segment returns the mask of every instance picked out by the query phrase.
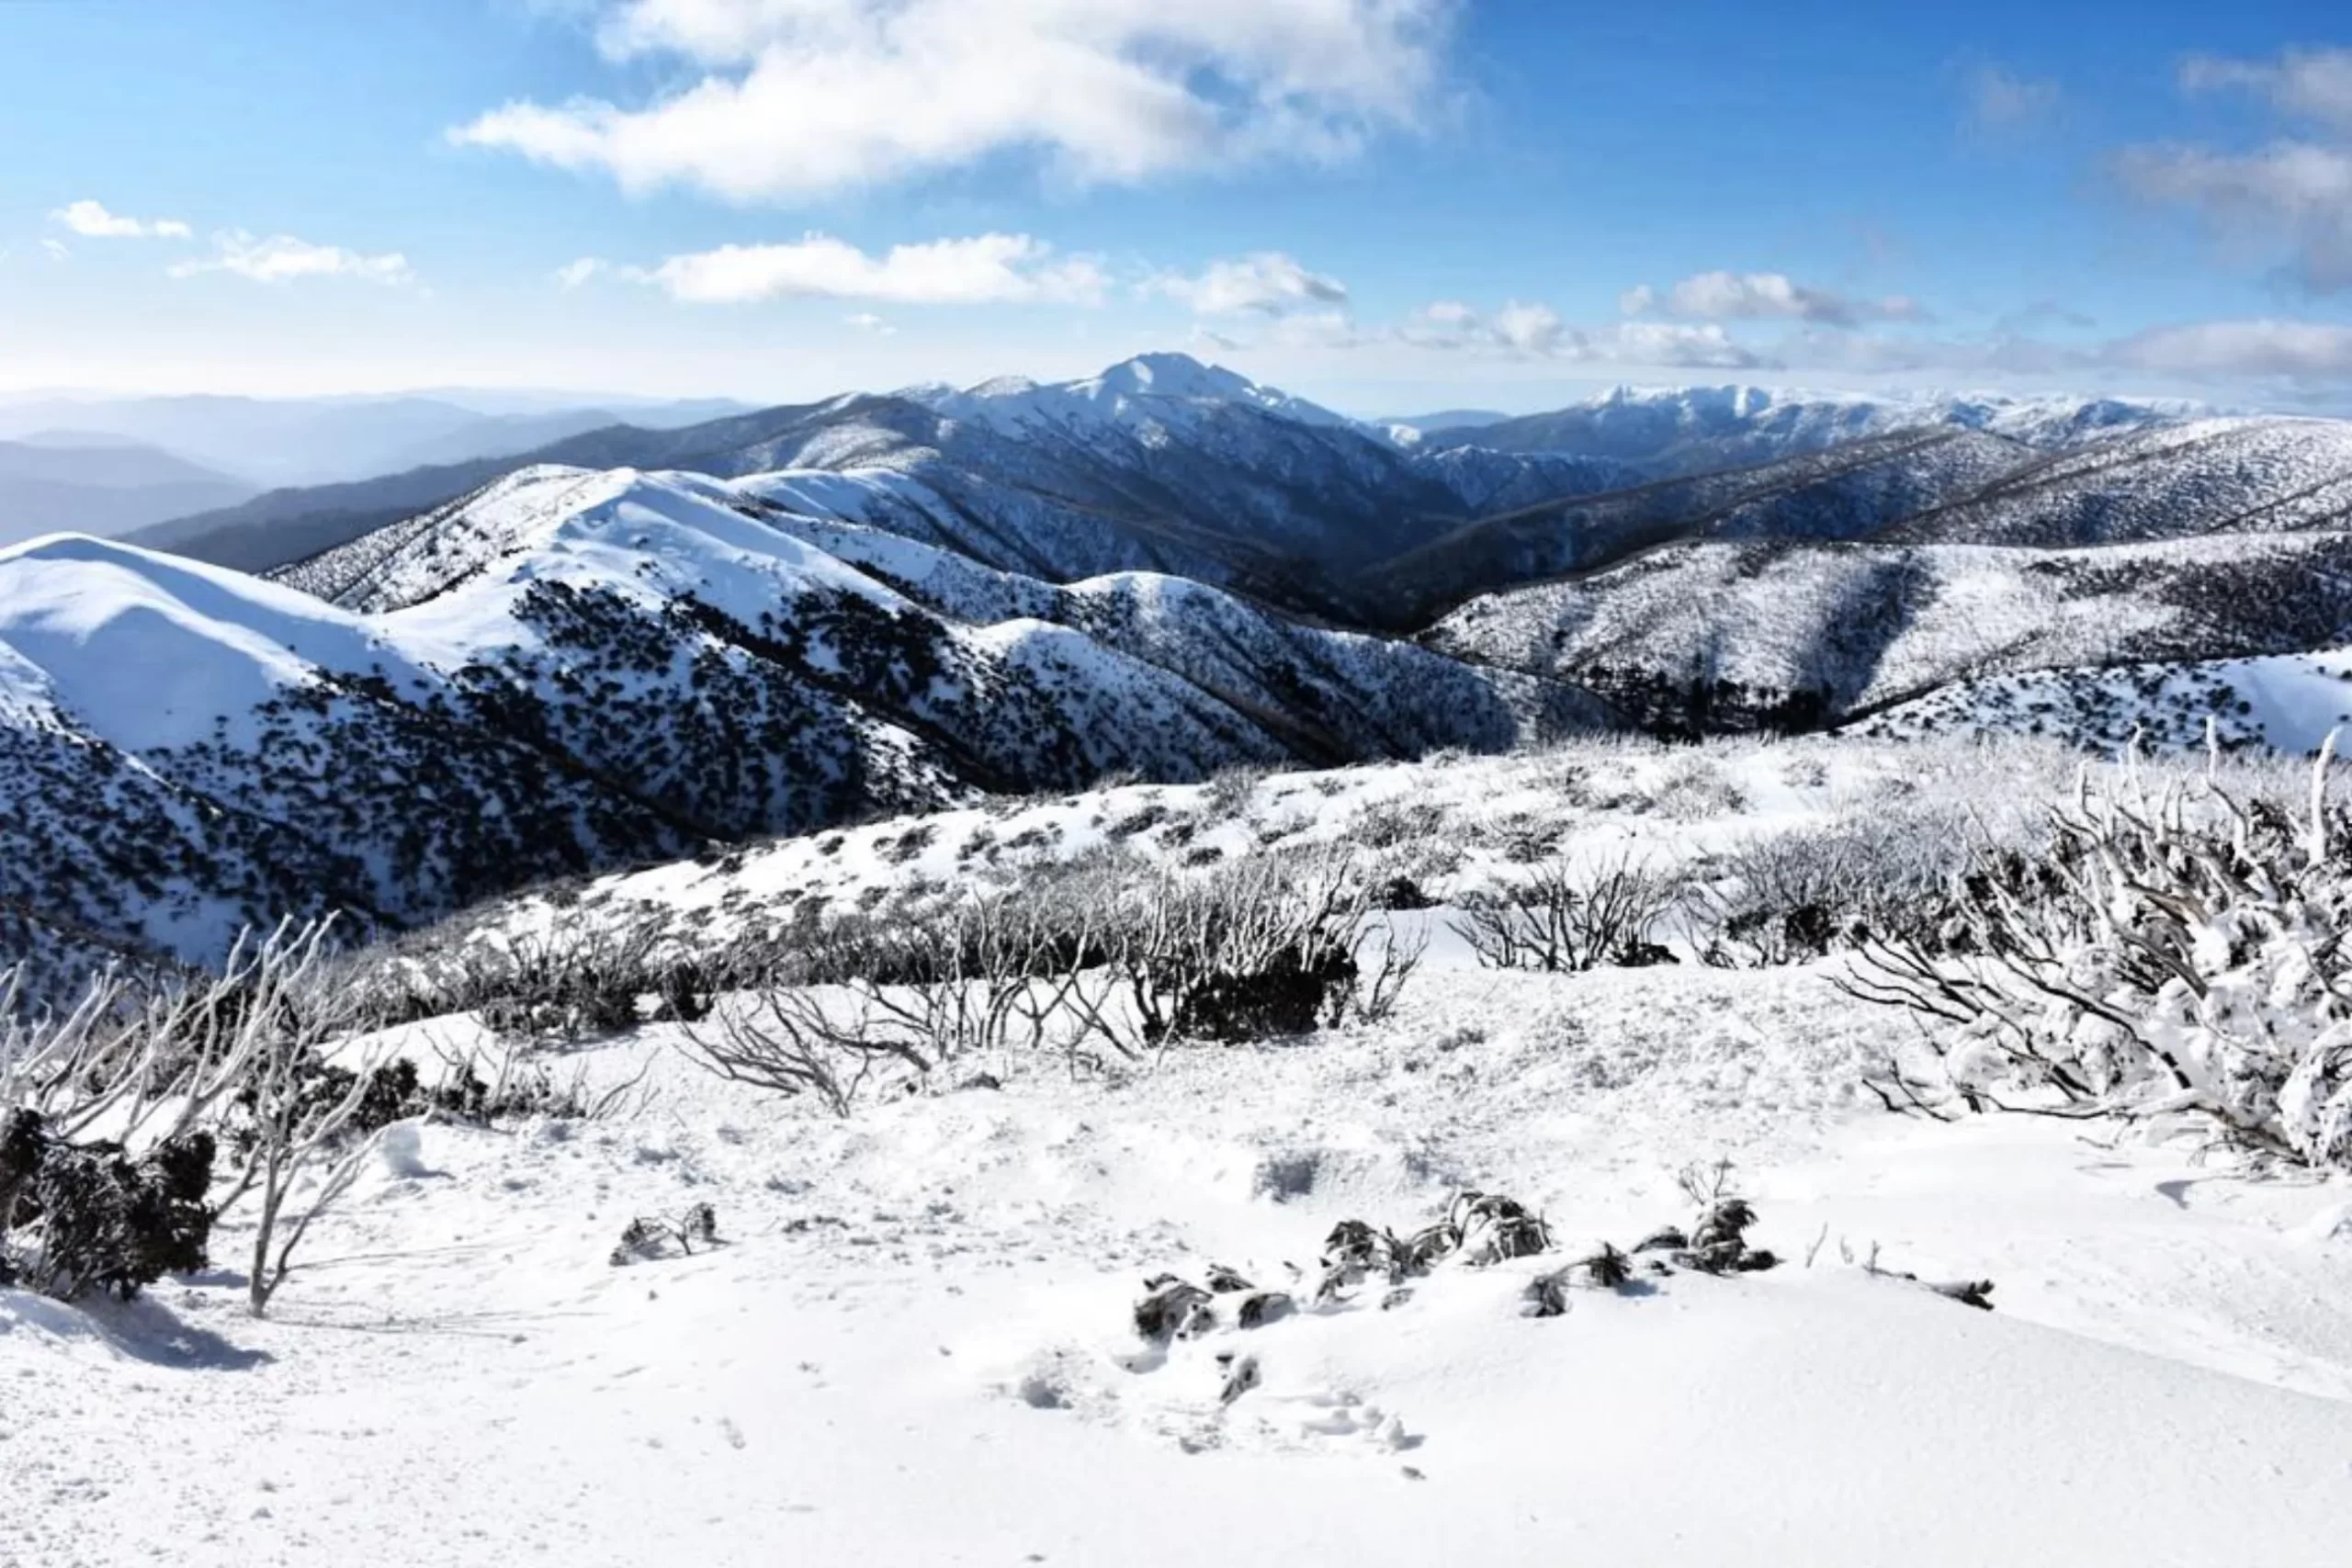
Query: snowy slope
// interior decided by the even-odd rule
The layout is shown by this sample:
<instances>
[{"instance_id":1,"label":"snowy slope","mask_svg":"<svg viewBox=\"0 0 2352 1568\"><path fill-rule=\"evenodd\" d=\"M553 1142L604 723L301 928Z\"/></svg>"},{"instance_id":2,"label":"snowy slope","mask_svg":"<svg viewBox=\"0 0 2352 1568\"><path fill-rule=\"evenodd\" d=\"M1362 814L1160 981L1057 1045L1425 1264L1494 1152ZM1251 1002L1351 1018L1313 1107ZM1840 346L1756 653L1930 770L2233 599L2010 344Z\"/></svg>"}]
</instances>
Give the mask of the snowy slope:
<instances>
[{"instance_id":1,"label":"snowy slope","mask_svg":"<svg viewBox=\"0 0 2352 1568\"><path fill-rule=\"evenodd\" d=\"M652 1103L608 1122L421 1127L413 1164L375 1166L318 1226L266 1323L244 1317L233 1269L168 1284L135 1306L70 1308L0 1291L0 1374L12 1416L0 1493L25 1562L224 1564L381 1556L473 1568L538 1557L587 1568L679 1560L714 1565L1147 1562L1154 1567L1332 1560L1386 1568L1577 1559L1790 1568L2226 1562L2334 1568L2352 1471L2352 1225L2338 1190L2246 1178L2177 1144L2089 1148L2060 1122L1900 1123L1853 1105L1852 1078L1884 1029L1809 971L1503 976L1435 967L1389 1024L1283 1044L1174 1052L1147 1073L1073 1079L1058 1058L1001 1064L1001 1089L878 1097L842 1122L702 1076L656 1027L577 1056L598 1084L645 1072ZM1525 1280L1554 1258L1438 1271L1387 1311L1375 1292L1154 1353L1126 1325L1145 1276L1223 1262L1283 1289L1342 1217L1410 1228L1470 1184L1540 1204L1569 1249L1688 1219L1675 1168L1728 1156L1781 1269L1720 1280L1679 1273L1622 1294L1578 1290L1565 1317L1520 1316ZM695 1258L611 1268L605 1258L628 1217L712 1202L726 1245ZM1858 1266L1871 1254L1928 1278L1991 1277L1998 1310L1980 1314ZM1222 1405L1220 1353L1256 1358L1258 1385ZM442 1020L407 1038L464 1043L465 1021Z\"/></svg>"},{"instance_id":2,"label":"snowy slope","mask_svg":"<svg viewBox=\"0 0 2352 1568\"><path fill-rule=\"evenodd\" d=\"M1951 684L1871 716L1855 728L1858 734L1903 738L2021 734L2067 736L2109 750L2136 742L2152 750L2199 748L2211 740L2228 748L2264 747L2292 753L2314 753L2331 732L2352 726L2352 650L2335 649L2303 654L2177 663L2139 663L2041 671Z\"/></svg>"},{"instance_id":3,"label":"snowy slope","mask_svg":"<svg viewBox=\"0 0 2352 1568\"><path fill-rule=\"evenodd\" d=\"M1496 451L1606 459L1640 468L1649 477L1674 477L1771 460L1899 432L1946 429L1979 431L2038 446L2056 446L2108 433L2160 426L2200 412L2192 405L2160 401L1949 395L1888 396L1724 386L1645 389L1621 387L1565 409L1484 424L1417 433L1419 448L1474 446Z\"/></svg>"},{"instance_id":4,"label":"snowy slope","mask_svg":"<svg viewBox=\"0 0 2352 1568\"><path fill-rule=\"evenodd\" d=\"M1825 451L1806 451L1747 467L1534 501L1501 511L1383 561L1363 575L1364 594L1407 624L1420 625L1472 596L1595 570L1676 541L1710 538L1861 539L2013 471L2029 450L2011 439L1974 432L1930 429L1859 437ZM1430 458L1432 463L1464 459L1466 450Z\"/></svg>"},{"instance_id":5,"label":"snowy slope","mask_svg":"<svg viewBox=\"0 0 2352 1568\"><path fill-rule=\"evenodd\" d=\"M880 811L934 807L980 793L1078 787L1108 772L1193 780L1227 766L1411 755L1443 745L1492 749L1610 716L1589 695L1541 678L1472 669L1416 645L1299 626L1204 586L1133 574L1057 587L1007 575L874 527L789 513L761 491L704 477L537 468L274 584L123 546L61 536L0 554L0 764L18 809L0 861L0 893L54 923L197 958L219 952L238 925L330 907L402 925L533 881ZM299 591L304 581L337 588L334 604Z\"/></svg>"},{"instance_id":6,"label":"snowy slope","mask_svg":"<svg viewBox=\"0 0 2352 1568\"><path fill-rule=\"evenodd\" d=\"M2074 546L2227 533L2253 534L2345 527L2352 516L2352 421L2270 417L2187 420L2070 447L2021 466L1971 494L1905 518L1889 529L1885 537L1954 543Z\"/></svg>"},{"instance_id":7,"label":"snowy slope","mask_svg":"<svg viewBox=\"0 0 2352 1568\"><path fill-rule=\"evenodd\" d=\"M1252 408L1307 425L1353 429L1355 423L1315 404L1180 353L1136 355L1091 378L1045 385L1018 377L998 378L959 390L919 389L905 395L955 420L981 422L1007 434L1031 435L1045 428L1080 438L1114 425L1129 430L1150 441L1170 441L1233 405Z\"/></svg>"},{"instance_id":8,"label":"snowy slope","mask_svg":"<svg viewBox=\"0 0 2352 1568\"><path fill-rule=\"evenodd\" d=\"M1577 580L1477 598L1441 623L1426 638L1433 648L1470 660L1586 682L1662 724L1815 723L1918 695L1948 682L2059 666L2276 654L2335 646L2352 626L2352 536L2319 532L2230 536L2070 550L1944 546L1674 545Z\"/></svg>"}]
</instances>

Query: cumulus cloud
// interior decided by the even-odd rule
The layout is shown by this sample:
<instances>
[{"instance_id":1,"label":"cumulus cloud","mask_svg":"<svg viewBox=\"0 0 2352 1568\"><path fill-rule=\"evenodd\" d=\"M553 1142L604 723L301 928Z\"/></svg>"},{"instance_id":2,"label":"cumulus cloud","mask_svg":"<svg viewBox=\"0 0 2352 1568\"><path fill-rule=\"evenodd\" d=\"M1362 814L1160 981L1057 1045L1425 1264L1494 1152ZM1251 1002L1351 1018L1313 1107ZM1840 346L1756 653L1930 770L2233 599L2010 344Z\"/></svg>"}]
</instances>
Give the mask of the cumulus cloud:
<instances>
[{"instance_id":1,"label":"cumulus cloud","mask_svg":"<svg viewBox=\"0 0 2352 1568\"><path fill-rule=\"evenodd\" d=\"M878 336L895 335L896 328L880 316L871 312L861 311L849 314L842 318L843 323L860 331Z\"/></svg>"},{"instance_id":2,"label":"cumulus cloud","mask_svg":"<svg viewBox=\"0 0 2352 1568\"><path fill-rule=\"evenodd\" d=\"M1801 285L1782 273L1736 273L1717 270L1690 276L1672 285L1662 299L1645 284L1621 295L1620 307L1627 315L1640 315L1658 307L1673 316L1696 320L1786 319L1846 327L1868 321L1893 321L1921 320L1925 313L1916 301L1900 296L1867 300Z\"/></svg>"},{"instance_id":3,"label":"cumulus cloud","mask_svg":"<svg viewBox=\"0 0 2352 1568\"><path fill-rule=\"evenodd\" d=\"M186 277L211 272L225 272L257 282L277 284L308 277L346 277L392 286L413 284L416 277L404 255L398 253L366 254L337 246L315 243L283 234L260 239L239 230L215 233L211 256L177 263L169 269L172 276Z\"/></svg>"},{"instance_id":4,"label":"cumulus cloud","mask_svg":"<svg viewBox=\"0 0 2352 1568\"><path fill-rule=\"evenodd\" d=\"M1338 279L1311 272L1287 254L1268 252L1212 263L1197 275L1163 274L1146 284L1146 290L1179 299L1202 315L1262 314L1275 315L1296 310L1323 309L1346 304L1348 289Z\"/></svg>"},{"instance_id":5,"label":"cumulus cloud","mask_svg":"<svg viewBox=\"0 0 2352 1568\"><path fill-rule=\"evenodd\" d=\"M1968 125L1980 131L2001 134L2028 130L2047 121L2057 110L2062 99L2061 90L2053 81L2024 76L1998 64L1984 62L1970 68L1962 82Z\"/></svg>"},{"instance_id":6,"label":"cumulus cloud","mask_svg":"<svg viewBox=\"0 0 2352 1568\"><path fill-rule=\"evenodd\" d=\"M1439 87L1453 0L608 0L596 37L615 62L653 66L684 85L631 107L596 99L509 103L448 132L460 144L509 151L557 168L607 172L630 192L688 185L736 202L802 202L862 186L954 170L1004 152L1037 156L1078 183L1129 184L1186 169L1271 157L1329 161L1355 154L1373 136L1422 125Z\"/></svg>"},{"instance_id":7,"label":"cumulus cloud","mask_svg":"<svg viewBox=\"0 0 2352 1568\"><path fill-rule=\"evenodd\" d=\"M2194 55L2182 65L2179 83L2186 92L2241 91L2253 94L2280 116L2319 127L2319 136L2279 136L2258 147L2233 151L2193 144L2141 145L2126 149L2112 161L2112 174L2124 189L2151 204L2181 208L2194 213L2233 249L2254 242L2285 251L2292 275L2315 293L2352 288L2352 50L2289 51L2274 61L2256 62Z\"/></svg>"},{"instance_id":8,"label":"cumulus cloud","mask_svg":"<svg viewBox=\"0 0 2352 1568\"><path fill-rule=\"evenodd\" d=\"M50 217L74 233L88 238L152 239L187 239L193 236L189 226L184 221L165 219L147 220L114 214L95 199L81 199L53 211Z\"/></svg>"},{"instance_id":9,"label":"cumulus cloud","mask_svg":"<svg viewBox=\"0 0 2352 1568\"><path fill-rule=\"evenodd\" d=\"M1108 282L1099 263L1087 255L1057 258L1047 243L1023 234L990 234L899 245L873 255L838 239L818 233L786 243L726 245L711 251L677 255L630 276L657 285L681 302L733 305L801 296L921 305L956 305L1035 302L1096 304Z\"/></svg>"}]
</instances>

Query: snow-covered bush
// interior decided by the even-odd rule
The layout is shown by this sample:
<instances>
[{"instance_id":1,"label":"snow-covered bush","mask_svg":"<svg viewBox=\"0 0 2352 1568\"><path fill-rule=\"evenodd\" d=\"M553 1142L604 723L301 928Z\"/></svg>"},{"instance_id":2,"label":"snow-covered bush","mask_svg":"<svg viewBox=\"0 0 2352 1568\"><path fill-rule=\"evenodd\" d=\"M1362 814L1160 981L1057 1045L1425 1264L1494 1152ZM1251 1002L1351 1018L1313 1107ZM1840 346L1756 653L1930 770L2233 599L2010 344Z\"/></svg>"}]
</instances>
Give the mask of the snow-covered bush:
<instances>
[{"instance_id":1,"label":"snow-covered bush","mask_svg":"<svg viewBox=\"0 0 2352 1568\"><path fill-rule=\"evenodd\" d=\"M1238 1042L1385 1017L1419 962L1422 942L1401 934L1378 908L1384 888L1343 853L1318 850L1262 855L1192 873L1119 853L1030 872L1010 888L830 919L810 913L748 940L712 962L713 985L727 994L685 1032L690 1051L715 1072L790 1095L809 1094L844 1112L865 1085L892 1069L920 1077L961 1056L1048 1050L1095 1065L1182 1041Z\"/></svg>"},{"instance_id":2,"label":"snow-covered bush","mask_svg":"<svg viewBox=\"0 0 2352 1568\"><path fill-rule=\"evenodd\" d=\"M1162 870L1112 894L1116 910L1106 952L1142 1044L1181 1040L1235 1042L1298 1033L1385 1011L1419 957L1419 947L1400 942L1391 925L1373 918L1377 891L1343 853L1315 852L1261 856L1192 876Z\"/></svg>"},{"instance_id":3,"label":"snow-covered bush","mask_svg":"<svg viewBox=\"0 0 2352 1568\"><path fill-rule=\"evenodd\" d=\"M1605 966L1633 966L1665 960L1668 955L1652 942L1653 930L1680 897L1676 880L1626 859L1586 870L1562 856L1539 868L1465 897L1454 929L1486 967L1579 972Z\"/></svg>"},{"instance_id":4,"label":"snow-covered bush","mask_svg":"<svg viewBox=\"0 0 2352 1568\"><path fill-rule=\"evenodd\" d=\"M491 939L434 933L384 949L356 964L351 978L364 1016L378 1026L469 1011L501 1035L532 1043L571 1043L634 1026L643 1018L642 998L653 998L662 1017L697 1019L708 1006L709 982L704 965L678 953L660 921L586 919L549 932L512 933Z\"/></svg>"},{"instance_id":5,"label":"snow-covered bush","mask_svg":"<svg viewBox=\"0 0 2352 1568\"><path fill-rule=\"evenodd\" d=\"M127 1301L165 1274L206 1268L213 1213L206 1202L216 1149L211 1134L200 1129L164 1140L134 1158L115 1142L72 1143L56 1134L40 1111L22 1108L0 1113L0 1284L20 1282L66 1301L96 1291Z\"/></svg>"},{"instance_id":6,"label":"snow-covered bush","mask_svg":"<svg viewBox=\"0 0 2352 1568\"><path fill-rule=\"evenodd\" d=\"M1882 939L1930 941L1943 919L1943 904L1954 879L1968 866L1976 838L1966 819L1948 809L1890 808L1855 811L1828 824L1749 837L1730 847L1699 887L1693 905L1703 958L1718 967L1751 967L1805 962Z\"/></svg>"},{"instance_id":7,"label":"snow-covered bush","mask_svg":"<svg viewBox=\"0 0 2352 1568\"><path fill-rule=\"evenodd\" d=\"M2347 815L2325 800L2327 750L2315 767L2308 807L2296 815L2209 782L2149 795L2134 783L2095 790L2086 774L2071 805L2054 813L2052 845L2041 856L2005 855L1966 878L1943 952L1914 939L1873 943L1845 983L1854 996L1910 1010L1929 1022L1928 1061L1893 1063L1873 1087L1893 1106L2008 1108L2020 1091L2040 1091L2039 1109L2082 1116L2198 1116L2235 1145L2310 1165L2352 1169L2352 865L2345 852Z\"/></svg>"}]
</instances>

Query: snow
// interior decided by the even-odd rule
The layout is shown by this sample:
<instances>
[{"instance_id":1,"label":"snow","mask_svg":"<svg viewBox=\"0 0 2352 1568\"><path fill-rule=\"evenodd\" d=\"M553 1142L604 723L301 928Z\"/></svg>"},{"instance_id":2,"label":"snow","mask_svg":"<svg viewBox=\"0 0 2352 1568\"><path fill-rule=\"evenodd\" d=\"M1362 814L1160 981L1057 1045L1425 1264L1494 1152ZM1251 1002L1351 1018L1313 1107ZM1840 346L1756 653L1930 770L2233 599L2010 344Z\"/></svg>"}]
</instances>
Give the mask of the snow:
<instances>
[{"instance_id":1,"label":"snow","mask_svg":"<svg viewBox=\"0 0 2352 1568\"><path fill-rule=\"evenodd\" d=\"M581 1058L611 1082L650 1064L651 1105L616 1121L490 1132L428 1124L318 1228L268 1323L242 1317L232 1268L117 1308L74 1309L0 1292L0 1499L28 1564L379 1560L460 1564L1106 1562L1607 1561L1822 1565L2007 1562L2335 1564L2352 1475L2352 1247L2334 1234L2340 1190L2245 1179L2170 1147L2094 1145L2044 1121L1908 1123L1854 1108L1849 1072L1884 1031L1811 972L1507 976L1444 967L1426 975L1392 1024L1298 1043L1172 1053L1115 1081L1070 1078L1057 1061L1003 1063L1004 1087L878 1100L840 1122L700 1076L651 1028ZM1727 1154L1782 1269L1719 1280L1679 1273L1627 1294L1577 1291L1566 1317L1521 1317L1520 1290L1544 1260L1441 1269L1389 1311L1378 1292L1154 1352L1125 1324L1144 1275L1225 1262L1281 1289L1340 1217L1416 1224L1467 1183L1539 1201L1569 1247L1687 1218L1671 1171ZM713 1202L726 1246L702 1255L611 1268L605 1257L628 1217ZM1875 1245L1883 1268L1996 1280L1997 1312L1981 1314L1859 1266ZM1259 1385L1222 1407L1219 1351L1256 1358Z\"/></svg>"},{"instance_id":2,"label":"snow","mask_svg":"<svg viewBox=\"0 0 2352 1568\"><path fill-rule=\"evenodd\" d=\"M910 395L948 418L978 422L1009 435L1046 429L1080 434L1107 424L1140 429L1157 424L1190 423L1206 410L1238 407L1251 408L1305 424L1357 429L1356 422L1222 367L1205 365L1183 354L1145 354L1110 367L1097 376L1064 383L1040 384L1017 377L998 378L958 392L916 388Z\"/></svg>"},{"instance_id":3,"label":"snow","mask_svg":"<svg viewBox=\"0 0 2352 1568\"><path fill-rule=\"evenodd\" d=\"M2330 649L2302 654L2169 664L2150 663L2038 671L1950 685L1871 716L1856 732L1878 736L2065 734L2110 750L2129 743L2175 750L2204 747L2211 737L2230 747L2256 745L2300 756L2316 752L2329 734L2352 723L2352 649Z\"/></svg>"},{"instance_id":4,"label":"snow","mask_svg":"<svg viewBox=\"0 0 2352 1568\"><path fill-rule=\"evenodd\" d=\"M23 691L31 685L25 665L38 671L46 698L80 718L93 732L130 750L196 741L321 669L414 675L366 622L295 591L168 555L80 536L58 535L0 550L0 641L12 656L0 673Z\"/></svg>"}]
</instances>

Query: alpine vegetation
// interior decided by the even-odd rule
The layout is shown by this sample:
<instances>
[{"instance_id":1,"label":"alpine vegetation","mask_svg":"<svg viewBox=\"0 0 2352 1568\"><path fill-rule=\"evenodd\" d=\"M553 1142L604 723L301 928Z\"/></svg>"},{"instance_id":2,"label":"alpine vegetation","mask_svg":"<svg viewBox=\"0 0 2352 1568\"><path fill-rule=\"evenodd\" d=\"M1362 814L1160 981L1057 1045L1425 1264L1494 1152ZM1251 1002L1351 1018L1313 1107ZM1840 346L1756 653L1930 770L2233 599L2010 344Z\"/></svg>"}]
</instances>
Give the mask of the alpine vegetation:
<instances>
[{"instance_id":1,"label":"alpine vegetation","mask_svg":"<svg viewBox=\"0 0 2352 1568\"><path fill-rule=\"evenodd\" d=\"M2314 762L2308 807L2295 815L2209 779L2151 790L2134 770L2095 786L2086 773L2073 801L2052 812L2051 843L2041 854L1996 856L1968 876L1950 930L1932 948L1915 937L1871 945L1846 983L1854 996L1905 1009L1927 1021L1925 1062L1893 1061L1875 1085L1891 1102L1929 1111L1950 1104L2002 1109L2020 1094L2046 1113L2134 1121L2190 1117L2209 1124L2217 1138L2258 1156L2341 1170L2352 1168L2352 815L2327 796L2333 735Z\"/></svg>"}]
</instances>

